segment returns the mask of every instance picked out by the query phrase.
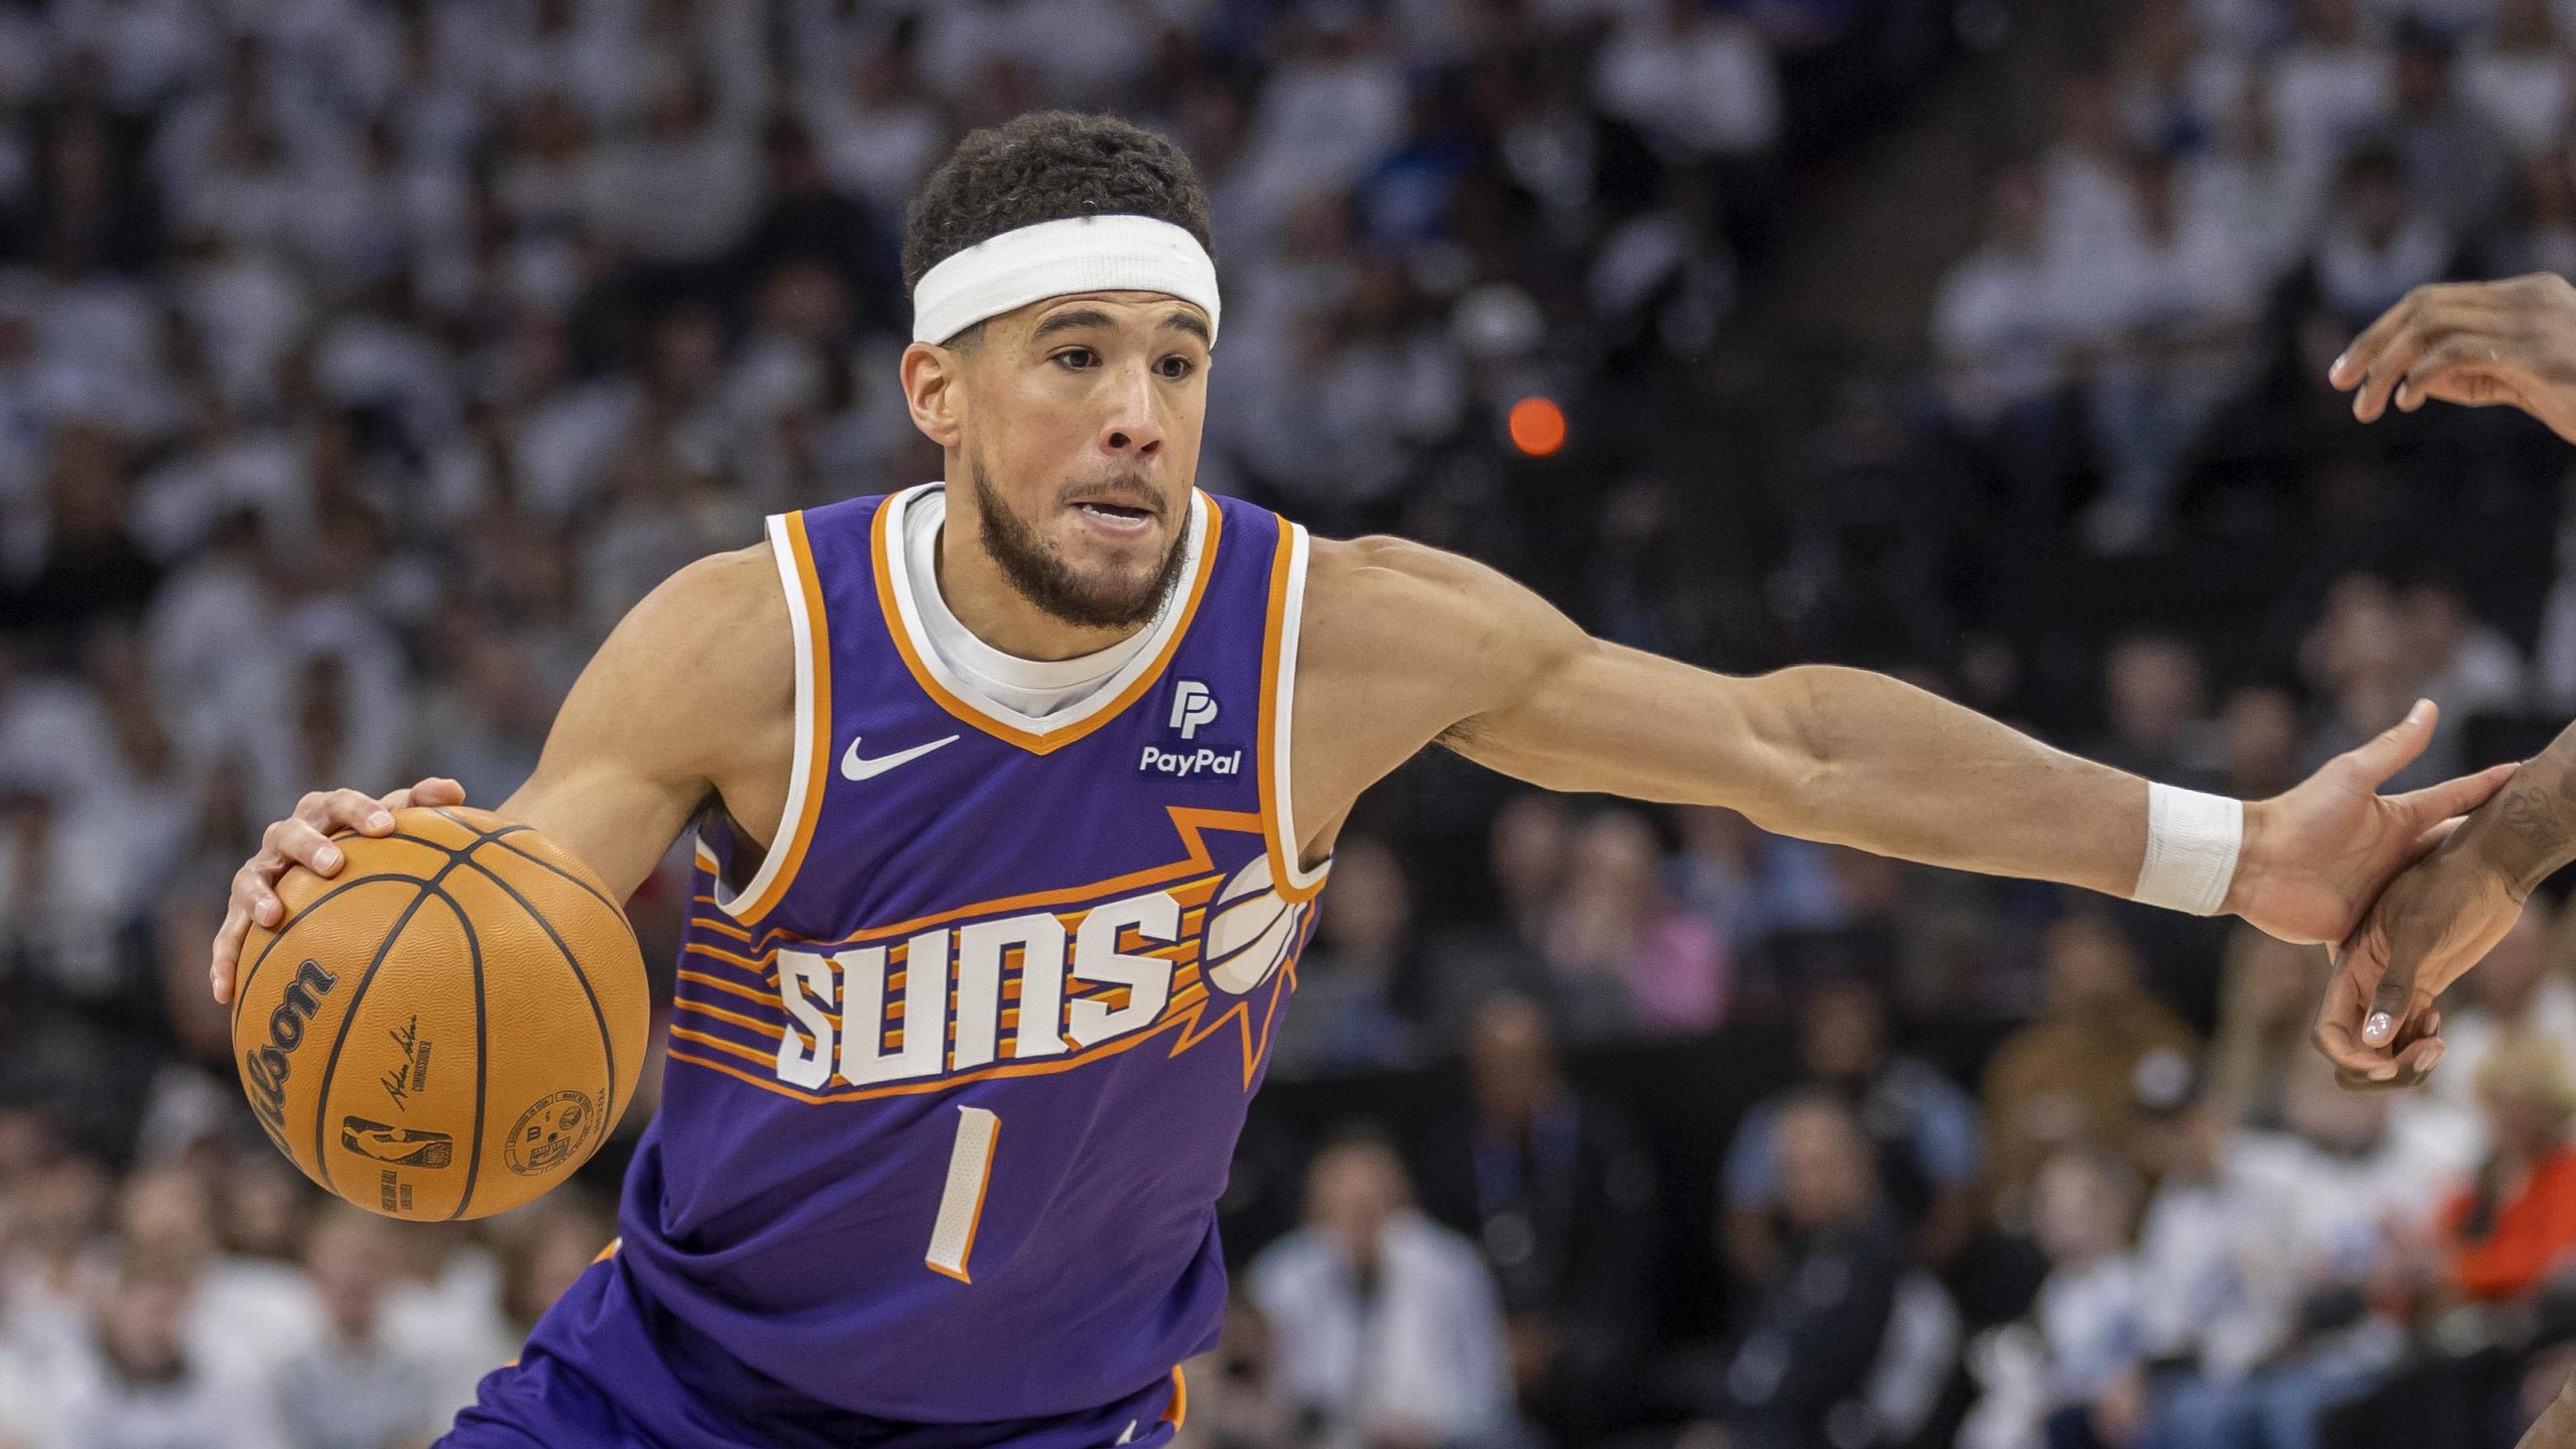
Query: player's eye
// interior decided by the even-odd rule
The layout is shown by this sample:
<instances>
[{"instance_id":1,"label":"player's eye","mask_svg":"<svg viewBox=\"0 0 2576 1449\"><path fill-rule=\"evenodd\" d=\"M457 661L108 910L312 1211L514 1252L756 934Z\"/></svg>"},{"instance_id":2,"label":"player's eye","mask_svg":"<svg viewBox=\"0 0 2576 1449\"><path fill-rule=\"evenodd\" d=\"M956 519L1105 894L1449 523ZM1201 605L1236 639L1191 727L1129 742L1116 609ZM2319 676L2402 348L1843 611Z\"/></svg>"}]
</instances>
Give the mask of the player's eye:
<instances>
[{"instance_id":1,"label":"player's eye","mask_svg":"<svg viewBox=\"0 0 2576 1449\"><path fill-rule=\"evenodd\" d=\"M1169 380L1179 380L1188 377L1194 370L1194 362L1188 357L1176 354L1161 359L1156 365L1159 375Z\"/></svg>"},{"instance_id":2,"label":"player's eye","mask_svg":"<svg viewBox=\"0 0 2576 1449\"><path fill-rule=\"evenodd\" d=\"M1053 360L1071 370L1078 370L1090 367L1098 361L1097 354L1091 349L1084 347L1071 347L1054 354Z\"/></svg>"}]
</instances>

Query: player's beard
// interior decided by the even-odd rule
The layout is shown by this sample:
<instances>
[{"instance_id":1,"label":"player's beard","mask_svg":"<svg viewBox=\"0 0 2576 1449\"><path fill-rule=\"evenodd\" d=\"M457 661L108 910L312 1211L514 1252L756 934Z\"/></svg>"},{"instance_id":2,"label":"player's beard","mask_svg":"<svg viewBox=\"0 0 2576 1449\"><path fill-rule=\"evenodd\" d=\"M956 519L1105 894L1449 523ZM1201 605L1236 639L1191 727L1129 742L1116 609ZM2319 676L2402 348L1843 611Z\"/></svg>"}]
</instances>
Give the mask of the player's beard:
<instances>
[{"instance_id":1,"label":"player's beard","mask_svg":"<svg viewBox=\"0 0 2576 1449\"><path fill-rule=\"evenodd\" d=\"M1015 590L1051 617L1071 625L1096 628L1133 628L1151 621L1178 584L1185 562L1186 524L1176 529L1157 572L1132 586L1113 579L1086 577L1067 563L1036 528L1016 514L994 489L980 461L969 462L984 546Z\"/></svg>"}]
</instances>

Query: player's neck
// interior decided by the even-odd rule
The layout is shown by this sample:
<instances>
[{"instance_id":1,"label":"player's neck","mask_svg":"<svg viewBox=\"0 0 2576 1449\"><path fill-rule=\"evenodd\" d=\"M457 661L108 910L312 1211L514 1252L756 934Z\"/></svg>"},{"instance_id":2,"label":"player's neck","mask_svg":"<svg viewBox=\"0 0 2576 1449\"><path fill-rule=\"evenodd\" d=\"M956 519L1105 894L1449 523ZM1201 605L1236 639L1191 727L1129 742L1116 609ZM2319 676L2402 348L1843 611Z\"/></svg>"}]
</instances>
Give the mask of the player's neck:
<instances>
[{"instance_id":1,"label":"player's neck","mask_svg":"<svg viewBox=\"0 0 2576 1449\"><path fill-rule=\"evenodd\" d=\"M1033 603L1012 582L978 537L972 508L951 508L942 523L936 551L937 569L934 584L951 613L975 637L995 650L1026 660L1048 662L1076 658L1110 648L1148 625L1097 627L1070 624Z\"/></svg>"}]
</instances>

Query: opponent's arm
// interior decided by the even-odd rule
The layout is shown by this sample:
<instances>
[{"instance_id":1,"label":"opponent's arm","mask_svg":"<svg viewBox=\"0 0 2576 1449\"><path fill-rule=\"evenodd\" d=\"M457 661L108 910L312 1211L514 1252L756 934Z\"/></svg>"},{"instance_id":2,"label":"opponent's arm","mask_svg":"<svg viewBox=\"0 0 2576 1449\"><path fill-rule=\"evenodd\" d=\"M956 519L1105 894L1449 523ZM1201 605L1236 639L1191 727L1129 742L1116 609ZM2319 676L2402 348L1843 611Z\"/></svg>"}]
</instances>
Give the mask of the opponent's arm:
<instances>
[{"instance_id":1,"label":"opponent's arm","mask_svg":"<svg viewBox=\"0 0 2576 1449\"><path fill-rule=\"evenodd\" d=\"M2407 1087L2421 1080L2439 1060L2438 1019L2429 1004L2509 931L2533 885L2576 855L2576 740L2565 733L2419 865L2393 882L2342 952L2314 1026L2314 1038L2348 1087ZM2412 412L2430 398L2470 406L2515 405L2576 443L2576 287L2550 273L2498 281L2418 287L2363 332L2329 370L2331 385L2354 392L2354 414L2366 423L2380 418L2390 403Z\"/></svg>"},{"instance_id":2,"label":"opponent's arm","mask_svg":"<svg viewBox=\"0 0 2576 1449\"><path fill-rule=\"evenodd\" d=\"M2439 1017L2431 1005L2451 984L2477 964L2512 927L2533 888L2576 857L2576 727L2571 727L2522 767L2505 788L2461 823L2424 860L2392 881L2343 948L2315 1023L2314 1039L2348 1087L2408 1087L2421 1080L2440 1060Z\"/></svg>"},{"instance_id":3,"label":"opponent's arm","mask_svg":"<svg viewBox=\"0 0 2576 1449\"><path fill-rule=\"evenodd\" d=\"M2056 881L2125 896L2137 885L2148 841L2148 784L2134 776L2067 754L1896 679L1853 669L1801 666L1757 678L1727 677L1589 637L1536 596L1482 565L1390 539L1317 547L1299 715L1320 695L1335 701L1331 734L1350 735L1358 711L1379 717L1358 733L1388 734L1395 719L1494 769L1554 789L1734 807L1768 830L1949 867ZM2373 792L2428 743L2433 709L2422 704L2403 722L2278 799L2249 804L2240 858L2223 907L2284 938L2338 941L2438 821L2483 802L2506 775L2497 771L2390 798ZM1366 779L1328 779L1340 762L1298 760L1299 815L1347 800Z\"/></svg>"},{"instance_id":4,"label":"opponent's arm","mask_svg":"<svg viewBox=\"0 0 2576 1449\"><path fill-rule=\"evenodd\" d=\"M665 581L623 620L587 666L557 715L535 772L497 811L531 825L580 856L621 900L640 884L712 790L745 818L764 822L778 818L793 730L792 638L783 594L769 549L757 548L700 560ZM379 837L394 829L393 811L409 806L463 804L463 791L454 781L434 778L378 798L351 788L307 794L290 817L267 828L259 851L236 874L225 921L213 945L209 979L217 1001L229 1000L239 951L251 923L274 928L284 917L274 884L291 867L332 877L346 861L329 836L342 829Z\"/></svg>"}]
</instances>

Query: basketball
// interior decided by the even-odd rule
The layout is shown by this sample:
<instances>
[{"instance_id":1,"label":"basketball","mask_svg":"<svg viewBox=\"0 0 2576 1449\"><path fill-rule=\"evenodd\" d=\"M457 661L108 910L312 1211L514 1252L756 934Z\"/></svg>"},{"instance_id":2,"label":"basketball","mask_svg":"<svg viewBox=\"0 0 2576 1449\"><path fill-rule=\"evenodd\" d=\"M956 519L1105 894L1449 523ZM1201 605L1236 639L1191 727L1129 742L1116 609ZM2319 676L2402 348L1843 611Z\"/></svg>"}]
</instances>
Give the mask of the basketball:
<instances>
[{"instance_id":1,"label":"basketball","mask_svg":"<svg viewBox=\"0 0 2576 1449\"><path fill-rule=\"evenodd\" d=\"M271 1140L313 1180L353 1204L388 1216L421 1221L479 1218L524 1204L554 1187L594 1153L630 1102L647 1042L648 990L639 948L622 910L585 864L531 828L462 807L400 810L390 836L336 835L346 863L331 879L294 869L276 885L288 913L278 929L250 931L233 1006L232 1039L248 1100Z\"/></svg>"}]
</instances>

